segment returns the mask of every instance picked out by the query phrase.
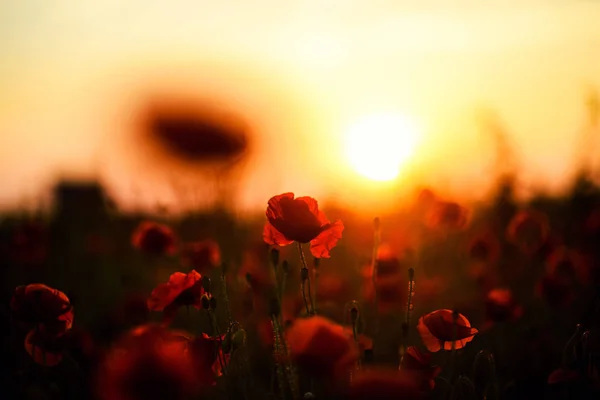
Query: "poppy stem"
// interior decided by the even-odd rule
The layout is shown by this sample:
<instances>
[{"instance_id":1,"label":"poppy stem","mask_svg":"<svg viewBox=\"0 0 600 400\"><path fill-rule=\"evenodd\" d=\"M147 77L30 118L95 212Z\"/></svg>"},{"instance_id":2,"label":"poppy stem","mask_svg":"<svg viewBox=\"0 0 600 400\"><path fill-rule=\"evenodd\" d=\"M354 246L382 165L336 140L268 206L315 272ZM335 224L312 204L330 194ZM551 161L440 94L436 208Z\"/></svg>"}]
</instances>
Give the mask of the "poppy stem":
<instances>
[{"instance_id":1,"label":"poppy stem","mask_svg":"<svg viewBox=\"0 0 600 400\"><path fill-rule=\"evenodd\" d=\"M274 336L274 347L273 351L275 367L277 374L277 378L278 384L280 391L282 400L285 400L287 396L286 397L285 381L286 383L284 368L281 364L281 358L283 358L281 341L281 337L278 328L277 320L275 315L271 315L271 323Z\"/></svg>"},{"instance_id":2,"label":"poppy stem","mask_svg":"<svg viewBox=\"0 0 600 400\"><path fill-rule=\"evenodd\" d=\"M296 242L301 261L303 267L301 279L301 290L307 313L309 316L314 315L314 304L312 303L312 299L310 287L310 277L308 273L308 269L307 264L303 250L301 242ZM308 299L307 301L306 289L308 289ZM309 300L310 302L310 308L309 305Z\"/></svg>"},{"instance_id":3,"label":"poppy stem","mask_svg":"<svg viewBox=\"0 0 600 400\"><path fill-rule=\"evenodd\" d=\"M378 334L379 326L379 314L378 303L379 299L376 281L377 275L377 259L381 238L380 220L377 216L373 221L374 225L374 235L372 256L371 263L372 281L374 292L374 311L375 315L374 324L374 331L372 349L374 357L375 355L375 346Z\"/></svg>"},{"instance_id":4,"label":"poppy stem","mask_svg":"<svg viewBox=\"0 0 600 400\"><path fill-rule=\"evenodd\" d=\"M219 346L217 350L217 356L223 372L223 374L227 379L227 369L220 350L222 349L222 342L221 337L215 315L209 310L207 310L208 315L212 330L214 335L216 335Z\"/></svg>"},{"instance_id":5,"label":"poppy stem","mask_svg":"<svg viewBox=\"0 0 600 400\"><path fill-rule=\"evenodd\" d=\"M226 281L225 271L222 271L221 276L220 276L223 294L224 301L227 314L228 322L231 324L233 320L232 318L230 306L228 296Z\"/></svg>"}]
</instances>

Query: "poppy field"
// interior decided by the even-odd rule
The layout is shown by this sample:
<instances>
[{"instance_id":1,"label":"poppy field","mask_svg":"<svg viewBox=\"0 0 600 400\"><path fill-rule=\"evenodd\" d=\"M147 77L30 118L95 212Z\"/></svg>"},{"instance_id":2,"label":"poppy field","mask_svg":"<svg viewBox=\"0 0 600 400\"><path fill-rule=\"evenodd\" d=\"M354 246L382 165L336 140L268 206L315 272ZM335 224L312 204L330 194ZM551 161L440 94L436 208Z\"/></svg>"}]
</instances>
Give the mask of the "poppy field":
<instances>
[{"instance_id":1,"label":"poppy field","mask_svg":"<svg viewBox=\"0 0 600 400\"><path fill-rule=\"evenodd\" d=\"M100 400L207 399L592 399L600 394L600 188L582 171L563 197L538 194L526 202L515 200L513 176L500 179L490 202L466 205L424 188L396 211L368 217L300 193L266 194L264 213L245 220L224 209L175 217L164 211L149 215L123 213L107 200L100 186L63 183L57 187L57 208L51 215L35 214L4 215L1 228L3 347L2 399L96 399Z\"/></svg>"}]
</instances>

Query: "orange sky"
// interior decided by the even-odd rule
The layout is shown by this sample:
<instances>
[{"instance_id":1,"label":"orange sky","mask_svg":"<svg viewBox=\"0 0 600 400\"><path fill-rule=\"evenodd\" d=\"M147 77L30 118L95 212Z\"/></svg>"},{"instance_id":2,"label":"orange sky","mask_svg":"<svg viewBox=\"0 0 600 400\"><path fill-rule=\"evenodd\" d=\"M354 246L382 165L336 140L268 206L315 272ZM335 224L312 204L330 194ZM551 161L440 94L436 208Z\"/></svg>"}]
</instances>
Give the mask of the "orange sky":
<instances>
[{"instance_id":1,"label":"orange sky","mask_svg":"<svg viewBox=\"0 0 600 400\"><path fill-rule=\"evenodd\" d=\"M417 121L422 130L421 144L396 184L408 188L420 181L442 183L444 189L457 196L479 197L485 194L491 149L476 128L474 116L479 107L492 107L502 115L521 158L523 184L559 187L571 173L575 144L583 123L583 97L589 85L600 85L600 3L593 1L474 1L397 1L209 1L55 1L11 0L0 3L0 178L0 206L7 207L37 198L56 175L100 176L118 199L128 205L182 202L181 191L210 193L210 179L180 167L164 168L152 162L153 156L134 146L128 138L132 128L131 115L145 95L159 91L219 99L247 118L257 133L257 145L237 194L240 208L262 207L270 195L284 191L349 199L359 193L366 198L381 198L386 185L368 184L350 169L341 151L345 129L355 119L370 113L397 112Z\"/></svg>"}]
</instances>

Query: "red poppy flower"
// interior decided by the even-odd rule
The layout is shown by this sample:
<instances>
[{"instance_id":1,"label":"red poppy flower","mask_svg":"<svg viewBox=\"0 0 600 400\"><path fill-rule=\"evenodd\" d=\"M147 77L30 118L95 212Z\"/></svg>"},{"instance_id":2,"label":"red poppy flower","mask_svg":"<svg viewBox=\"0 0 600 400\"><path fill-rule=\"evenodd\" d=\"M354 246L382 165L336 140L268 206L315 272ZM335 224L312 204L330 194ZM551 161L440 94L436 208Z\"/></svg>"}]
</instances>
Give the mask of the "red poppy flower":
<instances>
[{"instance_id":1,"label":"red poppy flower","mask_svg":"<svg viewBox=\"0 0 600 400\"><path fill-rule=\"evenodd\" d=\"M187 399L197 395L200 383L197 378L193 360L188 351L189 341L189 336L170 331L158 326L143 326L130 331L121 338L110 350L100 368L98 376L98 395L101 400L140 400Z\"/></svg>"},{"instance_id":2,"label":"red poppy flower","mask_svg":"<svg viewBox=\"0 0 600 400\"><path fill-rule=\"evenodd\" d=\"M399 368L409 375L412 375L418 387L424 390L432 390L435 386L435 379L441 371L441 367L437 366L431 366L432 356L431 354L422 352L415 346L411 346L406 349Z\"/></svg>"},{"instance_id":3,"label":"red poppy flower","mask_svg":"<svg viewBox=\"0 0 600 400\"><path fill-rule=\"evenodd\" d=\"M221 263L221 253L218 244L212 240L203 241L188 243L182 246L181 251L181 259L183 265L191 267L198 272L202 274L213 268L218 267Z\"/></svg>"},{"instance_id":4,"label":"red poppy flower","mask_svg":"<svg viewBox=\"0 0 600 400\"><path fill-rule=\"evenodd\" d=\"M310 243L312 256L320 258L329 258L331 249L336 245L342 234L344 228L343 223L339 220L333 223L328 220L323 211L319 210L317 201L310 197L304 197L294 198L294 193L286 193L273 197L269 200L266 214L268 221L265 225L263 233L263 238L265 242L271 245L285 246L295 242Z\"/></svg>"},{"instance_id":5,"label":"red poppy flower","mask_svg":"<svg viewBox=\"0 0 600 400\"><path fill-rule=\"evenodd\" d=\"M503 322L509 320L517 320L522 314L522 307L517 304L510 290L497 288L489 291L486 297L485 303L486 307L486 316L489 321L494 322Z\"/></svg>"},{"instance_id":6,"label":"red poppy flower","mask_svg":"<svg viewBox=\"0 0 600 400\"><path fill-rule=\"evenodd\" d=\"M544 244L548 238L550 231L549 223L547 217L542 213L534 211L521 211L513 217L507 228L507 239L521 249L525 254L532 254L538 251Z\"/></svg>"},{"instance_id":7,"label":"red poppy flower","mask_svg":"<svg viewBox=\"0 0 600 400\"><path fill-rule=\"evenodd\" d=\"M417 329L425 345L429 351L434 352L442 350L451 350L453 341L455 339L455 349L463 348L468 342L472 341L478 330L471 327L470 323L466 317L461 314L458 314L455 327L453 312L452 310L445 309L441 309L422 316L419 320Z\"/></svg>"},{"instance_id":8,"label":"red poppy flower","mask_svg":"<svg viewBox=\"0 0 600 400\"><path fill-rule=\"evenodd\" d=\"M173 230L168 226L154 222L148 221L144 221L137 227L132 236L132 245L136 248L144 252L152 255L173 254L176 249L176 239Z\"/></svg>"},{"instance_id":9,"label":"red poppy flower","mask_svg":"<svg viewBox=\"0 0 600 400\"><path fill-rule=\"evenodd\" d=\"M353 342L348 336L342 326L336 324L325 318L318 316L314 316L306 319L297 319L291 326L286 333L291 358L302 368L317 376L341 379L359 358Z\"/></svg>"},{"instance_id":10,"label":"red poppy flower","mask_svg":"<svg viewBox=\"0 0 600 400\"><path fill-rule=\"evenodd\" d=\"M59 331L63 331L71 327L73 319L73 308L67 296L62 292L58 290L42 284L31 284L24 286L18 286L15 291L11 300L11 309L16 320L27 330L43 325L48 330Z\"/></svg>"},{"instance_id":11,"label":"red poppy flower","mask_svg":"<svg viewBox=\"0 0 600 400\"><path fill-rule=\"evenodd\" d=\"M485 263L492 264L497 261L500 254L500 244L496 236L489 232L485 232L474 237L468 244L467 253L472 260Z\"/></svg>"},{"instance_id":12,"label":"red poppy flower","mask_svg":"<svg viewBox=\"0 0 600 400\"><path fill-rule=\"evenodd\" d=\"M406 373L402 371L387 369L379 367L374 369L367 369L357 372L353 377L350 387L348 399L355 400L369 400L373 399L382 400L394 400L398 399L409 400L426 399L429 394L425 391L421 390L411 374Z\"/></svg>"},{"instance_id":13,"label":"red poppy flower","mask_svg":"<svg viewBox=\"0 0 600 400\"><path fill-rule=\"evenodd\" d=\"M187 274L178 272L171 275L168 282L158 285L152 292L149 299L147 301L148 309L154 311L164 311L167 319L171 318L179 307L184 306L192 306L198 309L201 309L201 300L204 290L202 286L201 275L194 270Z\"/></svg>"},{"instance_id":14,"label":"red poppy flower","mask_svg":"<svg viewBox=\"0 0 600 400\"><path fill-rule=\"evenodd\" d=\"M196 370L198 373L198 378L203 385L212 385L216 384L215 378L221 376L223 373L221 362L226 365L230 356L224 354L220 344L224 340L225 336L217 337L211 337L203 332L202 335L198 336L191 341L189 349L193 360L196 366Z\"/></svg>"},{"instance_id":15,"label":"red poppy flower","mask_svg":"<svg viewBox=\"0 0 600 400\"><path fill-rule=\"evenodd\" d=\"M428 224L432 227L450 230L461 230L466 226L468 214L467 209L454 202L438 201L429 216Z\"/></svg>"},{"instance_id":16,"label":"red poppy flower","mask_svg":"<svg viewBox=\"0 0 600 400\"><path fill-rule=\"evenodd\" d=\"M589 268L582 255L575 251L562 246L553 250L548 257L546 264L546 273L550 276L564 279L568 281L578 280L579 282L584 284L588 282L589 274Z\"/></svg>"}]
</instances>

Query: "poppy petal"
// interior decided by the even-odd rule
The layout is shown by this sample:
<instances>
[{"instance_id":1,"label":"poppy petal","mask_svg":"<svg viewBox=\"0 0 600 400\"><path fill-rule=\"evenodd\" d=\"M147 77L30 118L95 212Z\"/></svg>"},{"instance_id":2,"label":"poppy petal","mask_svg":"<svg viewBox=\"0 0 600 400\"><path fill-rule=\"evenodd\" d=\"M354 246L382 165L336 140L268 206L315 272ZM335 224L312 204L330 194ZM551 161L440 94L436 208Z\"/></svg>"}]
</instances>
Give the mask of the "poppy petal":
<instances>
[{"instance_id":1,"label":"poppy petal","mask_svg":"<svg viewBox=\"0 0 600 400\"><path fill-rule=\"evenodd\" d=\"M272 219L283 218L283 210L280 203L282 199L287 199L294 200L294 193L288 192L289 193L284 193L273 197L269 199L267 208L266 215L268 219Z\"/></svg>"},{"instance_id":2,"label":"poppy petal","mask_svg":"<svg viewBox=\"0 0 600 400\"><path fill-rule=\"evenodd\" d=\"M420 335L423 342L427 348L431 352L439 352L442 348L441 341L432 334L429 329L426 325L423 317L421 317L418 322L417 329Z\"/></svg>"},{"instance_id":3,"label":"poppy petal","mask_svg":"<svg viewBox=\"0 0 600 400\"><path fill-rule=\"evenodd\" d=\"M289 240L280 232L269 222L266 222L263 231L263 239L267 244L281 246L292 244L294 242L291 240Z\"/></svg>"},{"instance_id":4,"label":"poppy petal","mask_svg":"<svg viewBox=\"0 0 600 400\"><path fill-rule=\"evenodd\" d=\"M319 214L319 209L317 200L311 197L307 196L302 196L304 197L300 197L296 198L297 201L301 201L307 204L309 210L313 215L318 216Z\"/></svg>"},{"instance_id":5,"label":"poppy petal","mask_svg":"<svg viewBox=\"0 0 600 400\"><path fill-rule=\"evenodd\" d=\"M344 226L342 222L339 220L332 224L326 229L322 232L314 239L309 243L311 244L310 249L313 256L317 258L330 258L330 251L337 243L339 239L341 239Z\"/></svg>"}]
</instances>

